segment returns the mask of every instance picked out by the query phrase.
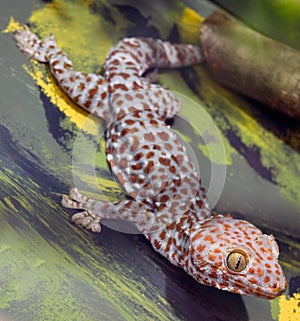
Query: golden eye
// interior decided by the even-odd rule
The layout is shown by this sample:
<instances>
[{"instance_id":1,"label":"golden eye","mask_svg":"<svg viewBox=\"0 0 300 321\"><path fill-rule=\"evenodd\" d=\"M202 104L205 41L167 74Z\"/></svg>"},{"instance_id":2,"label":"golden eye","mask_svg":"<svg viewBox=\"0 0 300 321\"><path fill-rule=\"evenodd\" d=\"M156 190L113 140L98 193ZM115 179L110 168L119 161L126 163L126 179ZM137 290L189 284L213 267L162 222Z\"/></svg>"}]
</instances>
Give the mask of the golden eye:
<instances>
[{"instance_id":1,"label":"golden eye","mask_svg":"<svg viewBox=\"0 0 300 321\"><path fill-rule=\"evenodd\" d=\"M247 263L247 259L246 255L242 253L237 251L234 251L229 253L226 260L227 266L231 271L236 272L240 272L246 269Z\"/></svg>"}]
</instances>

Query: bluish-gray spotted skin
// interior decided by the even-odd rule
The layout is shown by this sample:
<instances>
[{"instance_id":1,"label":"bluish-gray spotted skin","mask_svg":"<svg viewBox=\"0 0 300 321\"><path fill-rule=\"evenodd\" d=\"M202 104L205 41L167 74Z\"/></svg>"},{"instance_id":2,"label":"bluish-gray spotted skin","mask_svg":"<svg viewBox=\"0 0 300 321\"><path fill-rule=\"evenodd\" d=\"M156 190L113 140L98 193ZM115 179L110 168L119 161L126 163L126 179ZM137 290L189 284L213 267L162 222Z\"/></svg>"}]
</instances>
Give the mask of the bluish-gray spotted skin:
<instances>
[{"instance_id":1,"label":"bluish-gray spotted skin","mask_svg":"<svg viewBox=\"0 0 300 321\"><path fill-rule=\"evenodd\" d=\"M146 38L128 38L120 41L108 54L104 68L104 76L73 71L71 59L56 45L53 35L42 41L25 27L14 34L18 46L26 55L41 62L48 63L51 71L61 88L79 105L89 112L106 120L107 124L106 148L108 161L121 186L130 198L114 202L98 202L83 195L75 188L71 189L69 197L64 195L62 201L64 207L84 210L72 216L74 222L94 232L101 232L100 220L104 218L129 220L133 222L147 238L156 250L175 265L181 267L199 282L236 293L254 295L267 298L273 298L282 294L286 287L286 281L278 260L279 253L277 244L273 237L265 235L251 223L219 215L212 215L206 201L204 188L200 184L195 165L179 139L165 123L166 119L174 117L180 111L180 101L169 91L159 85L151 83L154 73L144 77L145 72L150 68L171 68L188 66L202 62L201 48L197 46L177 44Z\"/></svg>"}]
</instances>

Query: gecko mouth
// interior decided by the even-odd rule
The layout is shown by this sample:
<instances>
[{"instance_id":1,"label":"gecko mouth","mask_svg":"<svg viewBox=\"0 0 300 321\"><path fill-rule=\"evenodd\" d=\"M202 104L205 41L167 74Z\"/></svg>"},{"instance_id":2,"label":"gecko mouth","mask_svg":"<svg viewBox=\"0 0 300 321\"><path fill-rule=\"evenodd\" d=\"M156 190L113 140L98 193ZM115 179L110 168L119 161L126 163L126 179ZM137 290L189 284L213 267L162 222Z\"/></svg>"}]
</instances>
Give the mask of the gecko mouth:
<instances>
[{"instance_id":1,"label":"gecko mouth","mask_svg":"<svg viewBox=\"0 0 300 321\"><path fill-rule=\"evenodd\" d=\"M249 286L248 286L241 282L236 281L235 283L241 290L244 294L250 295L254 295L258 297L269 299L273 299L280 296L281 295L285 292L286 288L286 279L284 278L283 282L277 283L274 282L273 286L263 287L257 286L256 288Z\"/></svg>"}]
</instances>

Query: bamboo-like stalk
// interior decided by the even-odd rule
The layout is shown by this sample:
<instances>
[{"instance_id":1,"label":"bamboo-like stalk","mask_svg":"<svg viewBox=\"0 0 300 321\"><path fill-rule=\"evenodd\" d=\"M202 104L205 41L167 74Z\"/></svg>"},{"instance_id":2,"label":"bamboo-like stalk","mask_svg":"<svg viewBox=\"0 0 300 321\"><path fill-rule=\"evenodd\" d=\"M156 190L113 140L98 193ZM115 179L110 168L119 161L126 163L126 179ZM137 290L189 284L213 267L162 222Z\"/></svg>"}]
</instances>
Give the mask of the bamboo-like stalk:
<instances>
[{"instance_id":1,"label":"bamboo-like stalk","mask_svg":"<svg viewBox=\"0 0 300 321\"><path fill-rule=\"evenodd\" d=\"M224 85L261 102L276 110L296 119L300 121L300 51L278 42L252 30L240 22L232 19L226 14L220 11L217 11L207 18L202 25L200 37L204 55L209 69L215 78Z\"/></svg>"}]
</instances>

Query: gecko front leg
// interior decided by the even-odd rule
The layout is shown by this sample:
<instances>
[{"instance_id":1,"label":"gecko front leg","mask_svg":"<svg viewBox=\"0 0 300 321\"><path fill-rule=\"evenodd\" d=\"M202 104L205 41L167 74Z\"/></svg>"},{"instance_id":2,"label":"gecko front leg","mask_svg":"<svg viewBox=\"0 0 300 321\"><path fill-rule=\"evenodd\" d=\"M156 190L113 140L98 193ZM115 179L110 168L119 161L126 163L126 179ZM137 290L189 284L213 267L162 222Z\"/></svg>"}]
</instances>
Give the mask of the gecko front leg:
<instances>
[{"instance_id":1,"label":"gecko front leg","mask_svg":"<svg viewBox=\"0 0 300 321\"><path fill-rule=\"evenodd\" d=\"M94 200L80 193L77 188L72 188L70 191L70 198L66 195L62 195L62 205L67 208L84 210L77 213L72 216L72 220L75 224L83 226L84 228L93 232L100 233L101 231L101 225L100 223L102 219L118 219L133 222L138 229L142 232L153 230L157 230L159 226L154 215L146 204L131 199L113 202L105 202Z\"/></svg>"},{"instance_id":2,"label":"gecko front leg","mask_svg":"<svg viewBox=\"0 0 300 321\"><path fill-rule=\"evenodd\" d=\"M71 199L66 195L62 195L62 205L67 208L78 209L85 209L85 211L79 212L72 216L72 222L78 225L81 225L88 230L98 233L102 232L101 231L101 224L100 226L101 215L95 212L94 207L95 209L95 201L93 202L87 197L79 193L78 189L73 187L70 191L70 195Z\"/></svg>"}]
</instances>

